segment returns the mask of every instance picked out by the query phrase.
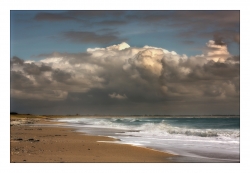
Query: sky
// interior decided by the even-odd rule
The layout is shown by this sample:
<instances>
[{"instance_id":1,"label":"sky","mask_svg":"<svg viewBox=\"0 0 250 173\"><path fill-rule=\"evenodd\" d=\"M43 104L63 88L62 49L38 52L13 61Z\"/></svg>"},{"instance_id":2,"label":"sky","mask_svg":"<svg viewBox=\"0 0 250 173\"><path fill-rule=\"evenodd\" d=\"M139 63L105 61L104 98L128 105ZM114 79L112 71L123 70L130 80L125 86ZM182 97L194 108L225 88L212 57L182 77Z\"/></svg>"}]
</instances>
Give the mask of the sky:
<instances>
[{"instance_id":1,"label":"sky","mask_svg":"<svg viewBox=\"0 0 250 173\"><path fill-rule=\"evenodd\" d=\"M54 11L36 11L10 10L10 83L10 110L19 113L44 114L56 114L73 115L77 114L90 115L96 114L115 115L199 115L222 114L239 114L240 106L240 11L177 11L173 10L127 11L90 10Z\"/></svg>"}]
</instances>

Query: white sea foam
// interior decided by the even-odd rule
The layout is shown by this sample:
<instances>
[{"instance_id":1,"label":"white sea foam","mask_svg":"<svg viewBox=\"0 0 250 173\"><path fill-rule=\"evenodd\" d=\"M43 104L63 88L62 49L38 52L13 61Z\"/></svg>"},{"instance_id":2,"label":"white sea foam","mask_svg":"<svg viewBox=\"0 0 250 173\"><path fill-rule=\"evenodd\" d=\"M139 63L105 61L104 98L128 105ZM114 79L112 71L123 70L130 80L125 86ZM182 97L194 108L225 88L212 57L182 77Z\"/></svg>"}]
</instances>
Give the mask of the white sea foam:
<instances>
[{"instance_id":1,"label":"white sea foam","mask_svg":"<svg viewBox=\"0 0 250 173\"><path fill-rule=\"evenodd\" d=\"M133 130L140 130L142 135L142 133L147 133L155 136L166 135L183 135L190 136L211 137L215 137L223 139L236 139L240 137L240 133L239 130L231 129L200 129L188 128L178 127L168 124L163 120L159 123L148 123L147 121L151 121L146 119L146 123L138 124L135 125L127 124L126 123L138 121L139 122L140 120L133 118L116 119L116 118L109 119L105 119L83 118L79 118L77 119L64 119L58 120L62 122L77 123L81 124L80 123L103 128L111 128ZM118 123L121 122L123 123Z\"/></svg>"},{"instance_id":2,"label":"white sea foam","mask_svg":"<svg viewBox=\"0 0 250 173\"><path fill-rule=\"evenodd\" d=\"M129 144L148 147L166 152L172 152L183 156L198 157L216 157L219 159L231 158L239 161L239 138L240 136L239 129L207 128L194 128L187 125L189 124L176 125L177 120L164 120L150 119L128 118L112 118L108 119L102 118L78 118L76 119L61 119L60 122L67 122L78 128L81 131L100 135L111 136L120 139L120 143L124 143ZM210 156L212 152L212 156Z\"/></svg>"}]
</instances>

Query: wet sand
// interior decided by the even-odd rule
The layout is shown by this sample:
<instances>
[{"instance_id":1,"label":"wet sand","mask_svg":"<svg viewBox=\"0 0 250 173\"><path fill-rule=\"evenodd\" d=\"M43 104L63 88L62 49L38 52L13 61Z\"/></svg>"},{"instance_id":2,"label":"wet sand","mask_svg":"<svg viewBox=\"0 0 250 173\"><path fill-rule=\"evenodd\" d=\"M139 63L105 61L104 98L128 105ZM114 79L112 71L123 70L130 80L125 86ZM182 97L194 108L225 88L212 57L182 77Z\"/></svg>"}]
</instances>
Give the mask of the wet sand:
<instances>
[{"instance_id":1,"label":"wet sand","mask_svg":"<svg viewBox=\"0 0 250 173\"><path fill-rule=\"evenodd\" d=\"M145 163L143 162L152 163L158 163L171 162L171 160L174 156L170 154L145 148L133 146L125 144L121 144L111 143L116 140L108 137L92 136L77 132L73 129L69 128L64 128L51 121L48 116L17 115L11 115L10 123L10 162L13 163L62 163L66 162L75 163ZM99 142L97 141L108 141L106 142Z\"/></svg>"}]
</instances>

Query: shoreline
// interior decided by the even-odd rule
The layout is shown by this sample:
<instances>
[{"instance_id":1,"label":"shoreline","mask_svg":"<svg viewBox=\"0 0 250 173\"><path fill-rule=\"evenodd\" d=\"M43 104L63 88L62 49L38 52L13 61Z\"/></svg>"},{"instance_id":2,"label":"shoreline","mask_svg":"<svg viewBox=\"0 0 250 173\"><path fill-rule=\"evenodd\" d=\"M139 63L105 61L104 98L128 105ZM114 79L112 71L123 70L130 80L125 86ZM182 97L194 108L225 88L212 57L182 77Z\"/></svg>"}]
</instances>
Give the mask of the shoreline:
<instances>
[{"instance_id":1,"label":"shoreline","mask_svg":"<svg viewBox=\"0 0 250 173\"><path fill-rule=\"evenodd\" d=\"M26 117L32 117L30 118L36 117L40 117L49 119L60 118L125 118L123 117L128 118L240 118L240 115L46 115L20 114L11 114L11 116Z\"/></svg>"},{"instance_id":2,"label":"shoreline","mask_svg":"<svg viewBox=\"0 0 250 173\"><path fill-rule=\"evenodd\" d=\"M76 130L72 128L58 126L54 126L58 123L49 121L57 117L49 116L17 115L10 115L10 163L88 163L160 163L164 163L171 162L172 157L175 157L175 155L143 147L124 144L114 143L118 140L109 137L88 135L80 132L76 132ZM62 117L73 118L73 116L64 116ZM40 124L49 125L49 126L38 125Z\"/></svg>"}]
</instances>

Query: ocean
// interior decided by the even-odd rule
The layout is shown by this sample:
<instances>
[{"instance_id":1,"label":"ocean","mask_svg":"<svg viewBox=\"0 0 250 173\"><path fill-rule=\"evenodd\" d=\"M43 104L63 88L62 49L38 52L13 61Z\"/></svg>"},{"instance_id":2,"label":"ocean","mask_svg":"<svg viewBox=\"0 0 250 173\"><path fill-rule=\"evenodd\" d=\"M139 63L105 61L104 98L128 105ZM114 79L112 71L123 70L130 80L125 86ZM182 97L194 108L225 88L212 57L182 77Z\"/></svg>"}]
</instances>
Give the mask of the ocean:
<instances>
[{"instance_id":1,"label":"ocean","mask_svg":"<svg viewBox=\"0 0 250 173\"><path fill-rule=\"evenodd\" d=\"M193 162L197 163L199 162L206 163L208 162L217 163L221 162L226 163L240 162L240 118L155 118L135 117L131 118L118 117L114 118L66 118L58 119L57 121L66 123L66 125L75 128L77 131L94 135L107 136L118 139L114 143L121 143L144 147L165 152L174 154L176 156L168 158L170 162ZM102 143L106 141L98 141Z\"/></svg>"}]
</instances>

